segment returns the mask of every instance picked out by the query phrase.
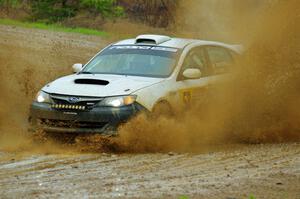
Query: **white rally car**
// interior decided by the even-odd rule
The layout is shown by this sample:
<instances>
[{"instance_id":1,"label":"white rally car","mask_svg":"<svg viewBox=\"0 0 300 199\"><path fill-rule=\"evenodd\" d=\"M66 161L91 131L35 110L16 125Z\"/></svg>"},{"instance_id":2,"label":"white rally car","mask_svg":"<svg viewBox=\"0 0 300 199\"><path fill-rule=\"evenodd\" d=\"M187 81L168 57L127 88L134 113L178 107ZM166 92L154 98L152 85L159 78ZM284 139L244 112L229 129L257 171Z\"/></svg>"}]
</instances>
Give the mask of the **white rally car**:
<instances>
[{"instance_id":1,"label":"white rally car","mask_svg":"<svg viewBox=\"0 0 300 199\"><path fill-rule=\"evenodd\" d=\"M159 35L141 35L133 39L125 40L109 45L98 53L87 64L73 64L74 74L60 78L48 84L41 89L31 106L30 117L31 125L34 129L39 128L47 132L86 133L114 133L119 125L141 111L152 112L158 107L167 107L171 109L193 102L201 101L201 97L209 85L222 79L236 63L235 57L241 53L240 46L209 41L175 38Z\"/></svg>"}]
</instances>

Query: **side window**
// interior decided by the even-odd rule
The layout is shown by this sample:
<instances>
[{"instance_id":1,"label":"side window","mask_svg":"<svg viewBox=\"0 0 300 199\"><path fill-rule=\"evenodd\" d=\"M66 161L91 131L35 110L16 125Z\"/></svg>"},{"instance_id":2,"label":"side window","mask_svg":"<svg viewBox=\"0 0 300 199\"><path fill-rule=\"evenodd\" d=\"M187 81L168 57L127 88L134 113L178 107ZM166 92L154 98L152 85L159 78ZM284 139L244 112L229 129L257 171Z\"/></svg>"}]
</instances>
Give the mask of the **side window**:
<instances>
[{"instance_id":1,"label":"side window","mask_svg":"<svg viewBox=\"0 0 300 199\"><path fill-rule=\"evenodd\" d=\"M181 71L183 72L185 69L190 68L199 68L204 77L208 75L207 60L206 62L205 51L203 47L201 48L195 48L190 51L186 57L183 63Z\"/></svg>"},{"instance_id":2,"label":"side window","mask_svg":"<svg viewBox=\"0 0 300 199\"><path fill-rule=\"evenodd\" d=\"M229 72L232 67L233 67L234 63L233 57L232 56L228 50L224 48L215 46L208 46L207 49L208 55L213 68L214 74L221 74Z\"/></svg>"}]
</instances>

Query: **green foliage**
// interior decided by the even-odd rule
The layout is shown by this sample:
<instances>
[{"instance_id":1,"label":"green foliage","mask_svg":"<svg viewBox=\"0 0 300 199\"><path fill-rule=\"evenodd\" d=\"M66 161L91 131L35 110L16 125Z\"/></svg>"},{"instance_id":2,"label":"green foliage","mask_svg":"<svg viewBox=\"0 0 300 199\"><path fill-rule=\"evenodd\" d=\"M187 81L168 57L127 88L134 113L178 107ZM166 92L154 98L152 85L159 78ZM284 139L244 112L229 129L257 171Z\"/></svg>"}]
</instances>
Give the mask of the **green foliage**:
<instances>
[{"instance_id":1,"label":"green foliage","mask_svg":"<svg viewBox=\"0 0 300 199\"><path fill-rule=\"evenodd\" d=\"M120 17L124 16L125 13L123 7L119 6L116 4L116 0L81 0L80 3L84 8L86 8L92 12L96 14L100 13L103 17L107 17L111 18L111 17L115 18L116 17Z\"/></svg>"},{"instance_id":2,"label":"green foliage","mask_svg":"<svg viewBox=\"0 0 300 199\"><path fill-rule=\"evenodd\" d=\"M75 16L76 12L76 2L71 4L66 0L32 0L31 3L31 7L33 19L41 21L50 22L55 22L63 20L65 18L71 17Z\"/></svg>"},{"instance_id":3,"label":"green foliage","mask_svg":"<svg viewBox=\"0 0 300 199\"><path fill-rule=\"evenodd\" d=\"M38 21L49 22L51 23L61 21L66 18L74 17L79 11L88 11L89 13L93 13L98 16L99 14L105 18L109 17L110 18L120 17L124 15L124 9L120 6L118 6L116 0L30 0L31 11L33 19ZM11 0L16 1L18 0Z\"/></svg>"}]
</instances>

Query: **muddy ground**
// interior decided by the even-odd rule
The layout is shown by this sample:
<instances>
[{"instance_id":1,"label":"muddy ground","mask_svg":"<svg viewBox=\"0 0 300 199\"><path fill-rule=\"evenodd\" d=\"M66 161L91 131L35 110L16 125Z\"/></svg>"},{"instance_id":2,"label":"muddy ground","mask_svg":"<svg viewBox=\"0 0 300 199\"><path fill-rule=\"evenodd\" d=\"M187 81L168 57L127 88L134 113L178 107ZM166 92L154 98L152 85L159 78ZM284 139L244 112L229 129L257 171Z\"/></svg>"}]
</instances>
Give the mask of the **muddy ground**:
<instances>
[{"instance_id":1,"label":"muddy ground","mask_svg":"<svg viewBox=\"0 0 300 199\"><path fill-rule=\"evenodd\" d=\"M1 98L10 99L0 101L1 110L0 127L1 133L5 134L0 142L0 198L127 198L178 198L182 197L191 198L248 198L252 196L256 198L287 198L300 199L300 143L262 144L226 144L211 146L194 153L116 153L98 150L83 153L72 148L57 145L41 147L31 147L31 142L22 142L22 136L25 132L26 126L26 117L29 104L38 89L45 83L61 75L71 73L71 64L78 62L83 63L87 60L101 48L107 44L107 40L97 37L74 34L58 33L7 26L0 26L0 47L1 69L6 86ZM9 95L10 91L17 94L15 96Z\"/></svg>"}]
</instances>

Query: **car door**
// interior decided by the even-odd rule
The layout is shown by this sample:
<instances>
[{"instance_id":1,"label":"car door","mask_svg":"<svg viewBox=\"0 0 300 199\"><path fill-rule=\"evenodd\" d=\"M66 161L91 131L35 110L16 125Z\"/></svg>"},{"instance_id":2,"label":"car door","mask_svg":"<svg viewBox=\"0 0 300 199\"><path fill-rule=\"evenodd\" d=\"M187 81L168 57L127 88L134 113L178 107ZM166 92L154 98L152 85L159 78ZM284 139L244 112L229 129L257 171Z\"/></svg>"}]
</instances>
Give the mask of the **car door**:
<instances>
[{"instance_id":1,"label":"car door","mask_svg":"<svg viewBox=\"0 0 300 199\"><path fill-rule=\"evenodd\" d=\"M209 67L207 55L204 47L193 47L187 54L184 60L178 75L177 80L177 86L179 95L179 99L183 105L189 106L193 104L201 104L207 101L208 97L207 95L210 82L211 69ZM184 77L183 74L184 71L190 68L195 68L200 69L201 73L201 77L197 79L189 79Z\"/></svg>"},{"instance_id":2,"label":"car door","mask_svg":"<svg viewBox=\"0 0 300 199\"><path fill-rule=\"evenodd\" d=\"M223 95L228 92L228 89L231 84L229 84L232 79L232 77L233 71L236 66L236 63L233 56L233 52L229 49L223 47L217 46L207 46L206 48L209 61L209 63L212 69L212 73L210 83L210 100L214 103L224 103L227 98L225 97L228 95Z\"/></svg>"}]
</instances>

